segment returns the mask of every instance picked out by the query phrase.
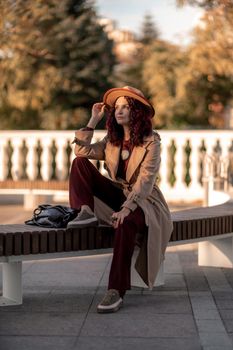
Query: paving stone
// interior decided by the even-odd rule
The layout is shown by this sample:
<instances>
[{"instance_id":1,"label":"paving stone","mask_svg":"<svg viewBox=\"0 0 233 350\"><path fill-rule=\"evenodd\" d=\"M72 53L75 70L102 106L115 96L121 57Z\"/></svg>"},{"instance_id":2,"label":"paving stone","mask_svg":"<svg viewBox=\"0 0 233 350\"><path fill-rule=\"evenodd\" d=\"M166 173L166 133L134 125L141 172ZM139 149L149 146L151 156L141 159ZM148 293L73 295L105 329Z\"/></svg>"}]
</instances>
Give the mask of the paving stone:
<instances>
[{"instance_id":1,"label":"paving stone","mask_svg":"<svg viewBox=\"0 0 233 350\"><path fill-rule=\"evenodd\" d=\"M227 279L224 274L220 268L210 268L204 267L206 268L203 268L204 273L208 281L210 287L213 292L217 291L228 292L233 292L231 287L227 280Z\"/></svg>"},{"instance_id":2,"label":"paving stone","mask_svg":"<svg viewBox=\"0 0 233 350\"><path fill-rule=\"evenodd\" d=\"M25 312L41 312L46 299L48 298L51 292L51 290L48 292L41 292L26 294L24 292L23 299L23 304L14 306L13 305L9 306L0 307L0 314L3 312L11 313L12 312L21 312L22 314Z\"/></svg>"},{"instance_id":3,"label":"paving stone","mask_svg":"<svg viewBox=\"0 0 233 350\"><path fill-rule=\"evenodd\" d=\"M219 332L221 333L215 332L199 332L201 343L205 350L205 347L215 346L216 347L228 347L232 346L232 344L231 340L227 334L225 333Z\"/></svg>"},{"instance_id":4,"label":"paving stone","mask_svg":"<svg viewBox=\"0 0 233 350\"><path fill-rule=\"evenodd\" d=\"M183 350L201 350L201 346L198 337L184 338L149 338L127 337L82 337L81 335L77 341L76 345L73 350L101 350L105 349L118 350L140 350L144 349L149 350L172 350L176 349Z\"/></svg>"},{"instance_id":5,"label":"paving stone","mask_svg":"<svg viewBox=\"0 0 233 350\"><path fill-rule=\"evenodd\" d=\"M136 335L139 337L186 337L184 338L192 337L197 335L195 324L192 316L184 314L147 314L146 318L139 314L133 318L131 314L127 314L119 311L117 314L107 314L103 315L99 314L93 314L89 313L81 332L81 336L104 336L113 337L111 336L120 337L132 337Z\"/></svg>"},{"instance_id":6,"label":"paving stone","mask_svg":"<svg viewBox=\"0 0 233 350\"><path fill-rule=\"evenodd\" d=\"M164 278L165 282L165 284L161 286L153 287L153 291L186 291L187 289L183 274L165 274ZM152 291L148 289L147 289L145 289L145 293L146 291L149 295Z\"/></svg>"},{"instance_id":7,"label":"paving stone","mask_svg":"<svg viewBox=\"0 0 233 350\"><path fill-rule=\"evenodd\" d=\"M94 297L94 295L84 294L79 294L69 292L60 294L56 292L57 293L51 293L48 298L46 298L41 306L41 311L44 312L56 312L67 313L65 312L74 313L82 313L87 312L92 301Z\"/></svg>"},{"instance_id":8,"label":"paving stone","mask_svg":"<svg viewBox=\"0 0 233 350\"><path fill-rule=\"evenodd\" d=\"M220 318L218 319L210 320L196 319L196 323L198 328L200 332L209 332L207 333L214 332L221 332L225 333L226 332L225 328L221 319Z\"/></svg>"},{"instance_id":9,"label":"paving stone","mask_svg":"<svg viewBox=\"0 0 233 350\"><path fill-rule=\"evenodd\" d=\"M52 335L75 336L78 334L84 321L86 314L76 313L57 313L53 312L49 313L25 313L17 312L5 313L5 312L0 314L0 335L26 335L45 336Z\"/></svg>"},{"instance_id":10,"label":"paving stone","mask_svg":"<svg viewBox=\"0 0 233 350\"><path fill-rule=\"evenodd\" d=\"M166 252L165 257L164 265L164 269L165 273L172 274L170 273L175 273L182 274L183 270L182 271L182 267L180 263L179 256L177 253L173 252L174 253Z\"/></svg>"},{"instance_id":11,"label":"paving stone","mask_svg":"<svg viewBox=\"0 0 233 350\"><path fill-rule=\"evenodd\" d=\"M229 292L223 291L218 291L212 292L213 295L215 299L222 299L229 300L233 300L233 290Z\"/></svg>"},{"instance_id":12,"label":"paving stone","mask_svg":"<svg viewBox=\"0 0 233 350\"><path fill-rule=\"evenodd\" d=\"M228 333L229 338L231 339L233 345L233 333Z\"/></svg>"},{"instance_id":13,"label":"paving stone","mask_svg":"<svg viewBox=\"0 0 233 350\"><path fill-rule=\"evenodd\" d=\"M152 289L154 290L144 289L143 290L142 295L152 295L157 296L155 295L160 295L167 296L165 295L172 296L188 296L188 291L186 290L158 290L155 288ZM127 293L128 295L128 292Z\"/></svg>"},{"instance_id":14,"label":"paving stone","mask_svg":"<svg viewBox=\"0 0 233 350\"><path fill-rule=\"evenodd\" d=\"M223 320L232 320L233 318L233 310L231 309L223 309L219 310L219 312Z\"/></svg>"},{"instance_id":15,"label":"paving stone","mask_svg":"<svg viewBox=\"0 0 233 350\"><path fill-rule=\"evenodd\" d=\"M232 346L206 346L208 347L204 347L203 350L232 350L233 348Z\"/></svg>"},{"instance_id":16,"label":"paving stone","mask_svg":"<svg viewBox=\"0 0 233 350\"><path fill-rule=\"evenodd\" d=\"M212 299L212 295L211 291L189 291L188 293L190 297L198 297L196 298L203 297L211 297Z\"/></svg>"},{"instance_id":17,"label":"paving stone","mask_svg":"<svg viewBox=\"0 0 233 350\"><path fill-rule=\"evenodd\" d=\"M190 298L192 306L194 310L198 309L205 310L213 309L216 310L216 305L214 299L213 300L212 296L206 296L202 297L192 296Z\"/></svg>"},{"instance_id":18,"label":"paving stone","mask_svg":"<svg viewBox=\"0 0 233 350\"><path fill-rule=\"evenodd\" d=\"M233 300L219 298L215 298L215 300L216 304L219 309L231 309L233 313Z\"/></svg>"},{"instance_id":19,"label":"paving stone","mask_svg":"<svg viewBox=\"0 0 233 350\"><path fill-rule=\"evenodd\" d=\"M51 336L47 337L43 336L44 337L34 336L16 336L12 337L8 336L0 336L0 349L3 350L43 350L69 350L73 349L75 342L76 338L74 337L56 336L58 337Z\"/></svg>"},{"instance_id":20,"label":"paving stone","mask_svg":"<svg viewBox=\"0 0 233 350\"><path fill-rule=\"evenodd\" d=\"M228 333L232 333L233 331L233 318L229 319L224 318L226 319L224 319L224 324L226 329Z\"/></svg>"},{"instance_id":21,"label":"paving stone","mask_svg":"<svg viewBox=\"0 0 233 350\"><path fill-rule=\"evenodd\" d=\"M193 309L195 319L198 320L219 320L220 318L220 317L219 313L217 309L206 309L196 308L198 309Z\"/></svg>"},{"instance_id":22,"label":"paving stone","mask_svg":"<svg viewBox=\"0 0 233 350\"><path fill-rule=\"evenodd\" d=\"M184 272L186 283L187 287L189 291L209 291L209 286L206 280L205 276L198 274L199 275L188 273L190 272Z\"/></svg>"}]
</instances>

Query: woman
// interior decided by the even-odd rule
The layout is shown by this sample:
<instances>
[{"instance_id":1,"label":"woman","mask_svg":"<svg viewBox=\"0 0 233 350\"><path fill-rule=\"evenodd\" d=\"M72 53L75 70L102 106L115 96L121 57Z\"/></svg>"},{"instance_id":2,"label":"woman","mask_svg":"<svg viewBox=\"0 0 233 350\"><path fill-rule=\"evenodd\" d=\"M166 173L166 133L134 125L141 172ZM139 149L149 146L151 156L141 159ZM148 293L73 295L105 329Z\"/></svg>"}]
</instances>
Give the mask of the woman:
<instances>
[{"instance_id":1,"label":"woman","mask_svg":"<svg viewBox=\"0 0 233 350\"><path fill-rule=\"evenodd\" d=\"M145 283L152 288L161 263L164 258L164 253L172 231L172 224L168 207L164 198L156 183L160 162L160 136L152 130L152 118L154 114L154 110L151 104L144 96L141 91L132 87L126 86L109 90L104 94L103 103L93 104L92 115L88 123L87 127L76 132L76 136L74 141L76 158L73 162L70 177L70 206L79 210L78 216L67 225L72 228L98 224L98 220L103 218L107 212L106 208L111 208L111 214L112 224L115 229L115 236L113 256L109 277L108 290L105 296L97 308L97 312L115 312L121 307L125 292L130 288L130 276L131 260L135 245L140 245L140 251L135 266L137 271ZM107 106L107 135L99 142L91 144L94 129L103 116ZM104 160L110 179L101 175L88 159Z\"/></svg>"}]
</instances>

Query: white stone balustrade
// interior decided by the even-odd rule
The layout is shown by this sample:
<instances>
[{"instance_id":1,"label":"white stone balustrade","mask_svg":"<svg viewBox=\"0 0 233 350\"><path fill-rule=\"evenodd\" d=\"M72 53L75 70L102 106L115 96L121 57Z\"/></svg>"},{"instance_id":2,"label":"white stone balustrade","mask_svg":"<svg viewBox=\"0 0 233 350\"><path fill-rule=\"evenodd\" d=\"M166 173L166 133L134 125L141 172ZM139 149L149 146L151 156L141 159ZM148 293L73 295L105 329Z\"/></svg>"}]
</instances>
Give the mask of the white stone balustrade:
<instances>
[{"instance_id":1,"label":"white stone balustrade","mask_svg":"<svg viewBox=\"0 0 233 350\"><path fill-rule=\"evenodd\" d=\"M188 130L178 131L174 130L170 131L161 130L159 133L161 137L161 152L160 187L167 199L171 201L181 200L189 202L190 201L203 199L203 187L200 183L200 164L202 157L200 150L203 141L208 154L212 154L214 147L216 147L218 141L221 148L221 157L228 157L230 147L233 148L233 131L229 130L220 130L216 131L208 130ZM67 147L69 143L73 149L71 142L74 136L74 131L0 131L0 181L6 180L9 172L9 152L8 145L10 140L13 151L11 158L11 177L16 181L20 179L22 174L26 174L29 180L35 180L38 175L38 166L39 156L37 151L39 142L41 150L40 161L40 173L43 180L46 181L50 180L53 173L53 156L51 150L54 143L56 150L55 161L56 165L55 172L58 181L66 179L69 171L67 164L71 163L75 156L72 151L68 160ZM174 159L174 168L175 182L172 186L169 179L171 171L171 157L169 151L173 141L176 148ZM189 173L191 180L187 187L185 180L187 156L185 151L188 142L191 149L189 160L190 164ZM94 136L93 143L105 136L105 131L96 130ZM26 158L23 160L22 147L24 143L27 149ZM107 174L103 166L103 162L100 162L100 170L103 174ZM22 168L26 165L26 169ZM225 172L225 168L221 171Z\"/></svg>"}]
</instances>

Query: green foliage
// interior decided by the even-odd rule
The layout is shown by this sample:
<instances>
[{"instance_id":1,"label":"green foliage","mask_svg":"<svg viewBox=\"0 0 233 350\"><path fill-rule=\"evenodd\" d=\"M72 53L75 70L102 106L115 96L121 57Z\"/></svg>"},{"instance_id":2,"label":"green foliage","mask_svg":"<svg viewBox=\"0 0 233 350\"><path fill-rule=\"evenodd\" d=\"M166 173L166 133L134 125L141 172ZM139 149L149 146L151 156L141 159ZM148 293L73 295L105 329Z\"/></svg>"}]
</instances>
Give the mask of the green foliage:
<instances>
[{"instance_id":1,"label":"green foliage","mask_svg":"<svg viewBox=\"0 0 233 350\"><path fill-rule=\"evenodd\" d=\"M76 128L85 123L89 109L94 102L100 100L105 90L112 86L110 80L115 62L112 50L113 44L99 24L94 8L89 1L81 0L64 0L60 2L53 0L15 0L13 5L12 0L6 0L1 6L1 31L0 44L3 54L0 63L1 85L0 108L5 110L4 114L0 113L0 120L4 120L4 125L9 128L16 128L10 113L15 112L21 122L17 123L17 127L25 129L25 122L30 119L33 110L34 116L30 124L32 128Z\"/></svg>"},{"instance_id":2,"label":"green foliage","mask_svg":"<svg viewBox=\"0 0 233 350\"><path fill-rule=\"evenodd\" d=\"M224 119L225 111L232 105L233 95L233 63L232 59L233 55L232 45L233 39L233 5L228 4L227 7L222 4L218 7L215 2L215 7L206 11L199 26L197 26L193 33L193 41L192 45L184 50L165 42L157 41L151 46L143 63L143 79L148 88L151 97L156 109L155 125L159 127L170 127L168 128L194 126L197 128L205 127L220 128L224 127Z\"/></svg>"},{"instance_id":3,"label":"green foliage","mask_svg":"<svg viewBox=\"0 0 233 350\"><path fill-rule=\"evenodd\" d=\"M143 75L144 81L150 93L151 98L156 110L155 125L158 127L172 127L175 125L180 125L179 121L183 115L183 111L179 103L177 96L177 85L179 82L179 78L186 63L186 55L181 51L179 47L160 40L158 40L151 46L150 51L145 60L143 68Z\"/></svg>"},{"instance_id":4,"label":"green foliage","mask_svg":"<svg viewBox=\"0 0 233 350\"><path fill-rule=\"evenodd\" d=\"M152 42L159 38L159 32L155 23L152 16L149 14L145 14L142 25L140 37L140 40L143 45L148 45L154 43Z\"/></svg>"},{"instance_id":5,"label":"green foliage","mask_svg":"<svg viewBox=\"0 0 233 350\"><path fill-rule=\"evenodd\" d=\"M150 90L144 80L143 72L144 68L144 63L147 58L150 51L150 46L158 39L159 35L159 31L153 18L150 14L145 14L143 18L141 29L139 36L138 43L139 44L138 51L133 63L124 67L119 72L117 78L122 83L118 85L128 85L133 86L143 91L143 92L148 98L151 95Z\"/></svg>"},{"instance_id":6,"label":"green foliage","mask_svg":"<svg viewBox=\"0 0 233 350\"><path fill-rule=\"evenodd\" d=\"M183 6L187 4L192 5L194 5L208 9L215 8L215 7L223 5L224 6L229 6L232 4L232 0L178 0L176 1L178 6Z\"/></svg>"},{"instance_id":7,"label":"green foliage","mask_svg":"<svg viewBox=\"0 0 233 350\"><path fill-rule=\"evenodd\" d=\"M182 97L190 107L192 118L188 120L193 123L195 120L205 124L207 123L213 127L224 127L224 111L231 103L233 96L233 64L232 57L233 53L232 46L233 34L232 36L233 24L233 7L226 12L221 6L206 12L202 20L202 25L196 28L193 34L194 39L193 43L189 48L187 53L189 58L189 62L184 75L180 82L180 92Z\"/></svg>"}]
</instances>

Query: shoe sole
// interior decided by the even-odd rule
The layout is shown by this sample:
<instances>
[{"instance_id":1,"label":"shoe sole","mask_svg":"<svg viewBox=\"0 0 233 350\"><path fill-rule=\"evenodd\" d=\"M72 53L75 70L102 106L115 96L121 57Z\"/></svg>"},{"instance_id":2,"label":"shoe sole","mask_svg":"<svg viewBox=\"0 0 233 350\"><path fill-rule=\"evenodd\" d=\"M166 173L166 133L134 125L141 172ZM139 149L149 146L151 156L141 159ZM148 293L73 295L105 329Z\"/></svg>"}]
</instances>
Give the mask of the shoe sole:
<instances>
[{"instance_id":1,"label":"shoe sole","mask_svg":"<svg viewBox=\"0 0 233 350\"><path fill-rule=\"evenodd\" d=\"M84 221L84 219L82 222L78 223L79 222L70 224L68 222L67 229L70 228L82 228L94 226L98 226L99 222L95 220L92 221L88 220Z\"/></svg>"},{"instance_id":2,"label":"shoe sole","mask_svg":"<svg viewBox=\"0 0 233 350\"><path fill-rule=\"evenodd\" d=\"M102 308L97 307L97 312L100 313L112 313L116 312L122 307L123 303L123 301L121 301L116 307L112 308L100 309Z\"/></svg>"}]
</instances>

